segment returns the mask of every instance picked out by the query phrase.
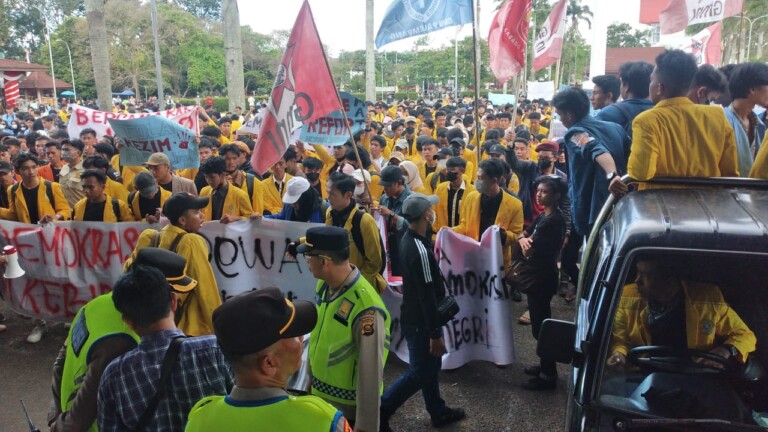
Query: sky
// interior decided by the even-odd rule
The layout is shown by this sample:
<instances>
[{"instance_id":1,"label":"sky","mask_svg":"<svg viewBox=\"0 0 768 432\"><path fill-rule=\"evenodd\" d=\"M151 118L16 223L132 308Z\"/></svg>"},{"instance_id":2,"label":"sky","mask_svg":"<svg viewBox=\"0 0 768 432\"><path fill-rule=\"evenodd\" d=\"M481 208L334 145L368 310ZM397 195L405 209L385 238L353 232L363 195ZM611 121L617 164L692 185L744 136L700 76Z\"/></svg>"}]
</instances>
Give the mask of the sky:
<instances>
[{"instance_id":1,"label":"sky","mask_svg":"<svg viewBox=\"0 0 768 432\"><path fill-rule=\"evenodd\" d=\"M338 56L341 50L350 51L365 49L365 0L309 0L321 40L329 49L329 56L334 57ZM303 0L281 0L277 1L257 0L238 0L241 24L251 26L255 32L268 34L275 30L291 30ZM648 27L638 23L640 0L582 0L593 10L597 10L597 2L619 6L610 9L608 22L625 22L642 30ZM479 36L487 37L491 22L495 14L496 3L492 0L479 0L481 9ZM429 34L430 46L437 47L451 44L456 35L458 27L453 27ZM386 11L392 0L374 0L374 35L375 35ZM385 51L407 51L413 49L416 37L388 44L381 49ZM460 29L459 40L472 35L471 27L467 25ZM589 29L585 27L582 32L588 42L592 39L587 33Z\"/></svg>"}]
</instances>

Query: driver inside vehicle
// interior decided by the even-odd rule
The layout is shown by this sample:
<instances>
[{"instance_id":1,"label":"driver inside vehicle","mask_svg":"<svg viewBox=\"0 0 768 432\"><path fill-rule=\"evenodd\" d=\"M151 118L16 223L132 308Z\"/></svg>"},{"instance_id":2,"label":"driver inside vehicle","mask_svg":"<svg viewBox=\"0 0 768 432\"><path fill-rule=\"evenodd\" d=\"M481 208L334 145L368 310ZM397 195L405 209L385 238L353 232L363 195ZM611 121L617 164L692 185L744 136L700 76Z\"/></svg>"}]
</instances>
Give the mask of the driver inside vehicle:
<instances>
[{"instance_id":1,"label":"driver inside vehicle","mask_svg":"<svg viewBox=\"0 0 768 432\"><path fill-rule=\"evenodd\" d=\"M624 287L614 322L611 345L607 365L616 368L626 367L628 352L633 348L641 346L661 346L677 349L691 349L707 351L728 360L744 364L749 354L756 350L756 336L724 299L720 289L715 285L684 280L676 275L674 261L641 257L636 260L636 275L635 282ZM723 364L701 357L697 361L705 366L722 369Z\"/></svg>"}]
</instances>

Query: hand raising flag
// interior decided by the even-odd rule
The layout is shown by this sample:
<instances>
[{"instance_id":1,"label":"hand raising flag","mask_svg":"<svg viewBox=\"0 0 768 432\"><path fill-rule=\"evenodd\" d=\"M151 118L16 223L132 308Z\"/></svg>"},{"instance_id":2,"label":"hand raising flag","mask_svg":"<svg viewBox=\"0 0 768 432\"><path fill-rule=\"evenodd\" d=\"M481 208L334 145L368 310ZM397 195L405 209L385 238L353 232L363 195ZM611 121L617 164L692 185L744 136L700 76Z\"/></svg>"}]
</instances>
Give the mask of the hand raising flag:
<instances>
[{"instance_id":1,"label":"hand raising flag","mask_svg":"<svg viewBox=\"0 0 768 432\"><path fill-rule=\"evenodd\" d=\"M251 159L251 164L257 173L262 174L272 167L282 156L288 147L292 132L302 125L341 109L341 105L327 63L308 2L305 0L297 17L276 75L274 84Z\"/></svg>"}]
</instances>

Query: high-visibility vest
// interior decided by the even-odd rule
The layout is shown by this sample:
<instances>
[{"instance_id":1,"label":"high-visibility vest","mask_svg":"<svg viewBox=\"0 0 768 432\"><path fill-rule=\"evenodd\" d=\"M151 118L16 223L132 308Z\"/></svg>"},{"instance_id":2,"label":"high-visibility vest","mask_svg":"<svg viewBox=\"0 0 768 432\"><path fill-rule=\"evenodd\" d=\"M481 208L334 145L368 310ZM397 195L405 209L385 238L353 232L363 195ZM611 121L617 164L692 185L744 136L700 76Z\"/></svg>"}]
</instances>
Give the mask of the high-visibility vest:
<instances>
[{"instance_id":1,"label":"high-visibility vest","mask_svg":"<svg viewBox=\"0 0 768 432\"><path fill-rule=\"evenodd\" d=\"M323 281L319 281L317 287L318 309L318 321L310 336L309 355L312 373L312 393L327 400L350 405L356 405L356 390L359 355L352 333L352 326L359 313L372 309L382 312L385 317L386 344L384 352L384 363L386 363L390 334L390 317L381 298L367 280L359 275L352 285L332 301L327 301L328 285ZM382 382L380 391L384 391Z\"/></svg>"},{"instance_id":2,"label":"high-visibility vest","mask_svg":"<svg viewBox=\"0 0 768 432\"><path fill-rule=\"evenodd\" d=\"M79 388L87 372L90 358L90 351L93 345L108 338L131 338L137 345L140 339L138 335L132 331L122 319L122 315L115 309L111 292L95 298L82 307L75 316L68 334L66 359L64 365L61 382L60 396L62 412L66 412L70 409ZM98 430L95 423L88 429L92 431Z\"/></svg>"},{"instance_id":3,"label":"high-visibility vest","mask_svg":"<svg viewBox=\"0 0 768 432\"><path fill-rule=\"evenodd\" d=\"M224 396L213 396L207 397L197 402L190 412L185 430L187 432L229 431L233 432L259 430L269 430L315 432L323 432L334 431L338 422L343 421L341 412L337 410L329 404L318 397L312 396L294 396L286 395L270 399L258 401L236 401Z\"/></svg>"}]
</instances>

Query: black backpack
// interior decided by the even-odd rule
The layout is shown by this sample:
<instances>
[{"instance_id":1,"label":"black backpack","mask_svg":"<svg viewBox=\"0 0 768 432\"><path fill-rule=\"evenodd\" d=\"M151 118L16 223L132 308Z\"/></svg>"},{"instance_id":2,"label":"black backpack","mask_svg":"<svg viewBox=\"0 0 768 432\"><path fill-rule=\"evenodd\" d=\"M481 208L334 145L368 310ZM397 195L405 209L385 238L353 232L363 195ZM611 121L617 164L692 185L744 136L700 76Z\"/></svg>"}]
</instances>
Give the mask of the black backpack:
<instances>
[{"instance_id":1,"label":"black backpack","mask_svg":"<svg viewBox=\"0 0 768 432\"><path fill-rule=\"evenodd\" d=\"M363 236L361 230L361 221L365 213L362 209L357 209L352 220L351 232L353 240L357 248L361 255L365 256L365 250ZM381 266L379 270L379 274L383 275L386 265L386 256L384 244L380 235L377 236L380 244L381 258Z\"/></svg>"}]
</instances>

